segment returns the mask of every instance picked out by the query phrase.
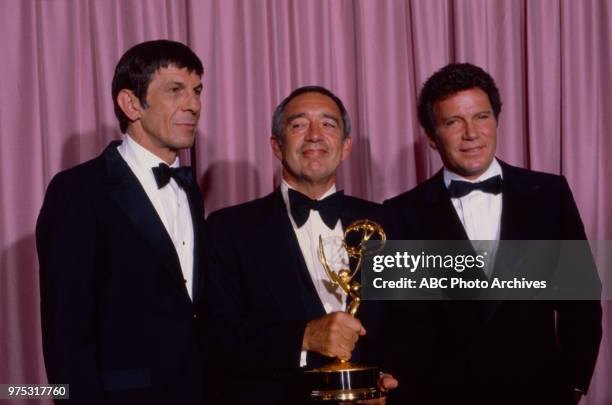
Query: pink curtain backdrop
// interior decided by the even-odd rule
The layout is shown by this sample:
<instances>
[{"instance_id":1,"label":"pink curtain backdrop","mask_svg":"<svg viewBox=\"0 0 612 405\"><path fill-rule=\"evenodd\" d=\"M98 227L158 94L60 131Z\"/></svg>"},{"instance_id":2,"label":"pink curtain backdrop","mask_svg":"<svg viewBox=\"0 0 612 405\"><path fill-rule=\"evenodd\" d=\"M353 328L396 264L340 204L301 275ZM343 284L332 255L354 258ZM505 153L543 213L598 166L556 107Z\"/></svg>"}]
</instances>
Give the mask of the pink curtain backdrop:
<instances>
[{"instance_id":1,"label":"pink curtain backdrop","mask_svg":"<svg viewBox=\"0 0 612 405\"><path fill-rule=\"evenodd\" d=\"M608 97L612 90L612 1L599 0L414 0L320 0L312 1L284 0L4 0L0 2L0 232L0 383L42 383L46 381L41 348L37 259L34 238L35 223L48 182L55 173L98 155L110 140L120 137L110 93L114 65L127 47L144 40L167 38L187 42L199 55L205 65L203 111L193 162L206 198L206 212L268 194L279 181L279 166L268 145L273 107L296 86L316 83L330 88L345 101L353 121L354 151L340 172L339 184L349 193L378 202L415 186L440 168L440 159L428 146L416 118L416 98L423 81L434 71L450 61L468 61L482 66L498 80L504 104L499 125L498 156L512 164L565 175L572 187L590 239L612 239L612 218L609 207L612 202L612 136L612 116ZM612 306L605 304L604 339L587 404L612 404L612 351Z\"/></svg>"}]
</instances>

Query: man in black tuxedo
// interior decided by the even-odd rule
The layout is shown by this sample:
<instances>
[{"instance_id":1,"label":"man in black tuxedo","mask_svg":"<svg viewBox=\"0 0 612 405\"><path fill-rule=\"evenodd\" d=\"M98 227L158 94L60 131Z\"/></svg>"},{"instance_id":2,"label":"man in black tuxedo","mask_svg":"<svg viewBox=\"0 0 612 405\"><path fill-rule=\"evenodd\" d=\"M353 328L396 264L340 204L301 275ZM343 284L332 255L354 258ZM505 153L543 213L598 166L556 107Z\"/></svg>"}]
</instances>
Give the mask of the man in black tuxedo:
<instances>
[{"instance_id":1,"label":"man in black tuxedo","mask_svg":"<svg viewBox=\"0 0 612 405\"><path fill-rule=\"evenodd\" d=\"M49 383L70 384L70 402L76 404L201 404L203 400L203 346L199 320L203 262L199 256L203 227L203 202L190 168L179 167L178 150L192 147L201 110L202 62L188 47L178 42L159 40L138 44L124 54L116 66L112 89L115 111L124 135L122 141L113 141L99 157L57 174L49 185L38 220L36 234L40 268L41 307L44 356Z\"/></svg>"},{"instance_id":2,"label":"man in black tuxedo","mask_svg":"<svg viewBox=\"0 0 612 405\"><path fill-rule=\"evenodd\" d=\"M342 237L344 228L355 220L368 218L378 220L380 205L346 195L335 189L336 169L350 153L352 143L348 113L340 99L323 87L309 86L296 89L278 105L273 117L271 144L274 155L282 162L282 184L272 193L262 198L215 212L207 218L208 242L206 293L208 321L211 332L211 352L216 356L218 373L228 385L221 391L229 404L299 404L305 396L300 389L300 367L316 367L337 357L349 360L359 339L362 358L367 357L367 341L374 338L377 318L366 313L376 311L374 305L363 304L359 321L344 312L346 301L338 288L331 286L319 261L317 247L320 234L327 240ZM388 379L384 385L391 388L395 382Z\"/></svg>"},{"instance_id":3,"label":"man in black tuxedo","mask_svg":"<svg viewBox=\"0 0 612 405\"><path fill-rule=\"evenodd\" d=\"M479 301L412 302L406 301L393 304L393 319L403 319L403 323L394 322L388 345L389 369L401 382L394 404L572 404L587 391L597 356L601 333L601 308L599 301L509 301L503 302ZM384 203L384 222L391 239L420 240L581 240L586 238L583 225L565 177L531 171L511 166L495 158L497 121L501 110L500 94L491 76L477 66L466 64L449 64L428 79L420 93L418 117L428 136L430 144L440 155L445 168L417 187ZM594 268L587 266L577 270L595 279Z\"/></svg>"}]
</instances>

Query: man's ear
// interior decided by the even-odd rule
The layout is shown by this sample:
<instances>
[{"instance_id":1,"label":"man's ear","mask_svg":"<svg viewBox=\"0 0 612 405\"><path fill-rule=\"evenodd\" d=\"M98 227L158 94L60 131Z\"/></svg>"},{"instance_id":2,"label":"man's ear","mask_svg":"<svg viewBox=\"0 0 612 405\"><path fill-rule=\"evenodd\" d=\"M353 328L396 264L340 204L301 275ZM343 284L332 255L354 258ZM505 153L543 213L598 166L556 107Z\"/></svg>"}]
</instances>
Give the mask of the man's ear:
<instances>
[{"instance_id":1,"label":"man's ear","mask_svg":"<svg viewBox=\"0 0 612 405\"><path fill-rule=\"evenodd\" d=\"M343 161L349 156L352 149L352 138L349 134L343 141L342 150L342 161Z\"/></svg>"},{"instance_id":2,"label":"man's ear","mask_svg":"<svg viewBox=\"0 0 612 405\"><path fill-rule=\"evenodd\" d=\"M282 162L283 158L282 147L278 140L275 136L271 136L270 139L270 143L274 154L277 159Z\"/></svg>"},{"instance_id":3,"label":"man's ear","mask_svg":"<svg viewBox=\"0 0 612 405\"><path fill-rule=\"evenodd\" d=\"M117 96L117 102L119 106L123 112L130 121L135 121L140 118L142 109L139 99L135 96L131 90L126 89L122 89Z\"/></svg>"},{"instance_id":4,"label":"man's ear","mask_svg":"<svg viewBox=\"0 0 612 405\"><path fill-rule=\"evenodd\" d=\"M433 135L427 134L428 143L432 149L436 150L438 149Z\"/></svg>"}]
</instances>

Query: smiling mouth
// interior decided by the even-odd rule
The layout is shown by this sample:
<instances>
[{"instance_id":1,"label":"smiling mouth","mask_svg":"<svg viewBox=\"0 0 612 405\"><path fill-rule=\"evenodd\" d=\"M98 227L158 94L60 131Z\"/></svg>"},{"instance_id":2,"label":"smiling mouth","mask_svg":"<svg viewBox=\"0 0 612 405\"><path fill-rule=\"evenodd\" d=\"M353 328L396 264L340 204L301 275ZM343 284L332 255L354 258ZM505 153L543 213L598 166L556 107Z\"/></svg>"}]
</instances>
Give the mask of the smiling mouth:
<instances>
[{"instance_id":1,"label":"smiling mouth","mask_svg":"<svg viewBox=\"0 0 612 405\"><path fill-rule=\"evenodd\" d=\"M303 150L302 153L305 156L318 156L322 155L327 154L327 150L323 149L305 149L307 150Z\"/></svg>"},{"instance_id":2,"label":"smiling mouth","mask_svg":"<svg viewBox=\"0 0 612 405\"><path fill-rule=\"evenodd\" d=\"M191 133L191 132L195 132L196 128L196 124L194 123L176 123L175 125L179 127L180 129L188 131Z\"/></svg>"},{"instance_id":3,"label":"smiling mouth","mask_svg":"<svg viewBox=\"0 0 612 405\"><path fill-rule=\"evenodd\" d=\"M460 149L460 152L466 154L475 154L480 152L480 151L484 150L485 147L483 146L475 146L477 147L464 148Z\"/></svg>"}]
</instances>

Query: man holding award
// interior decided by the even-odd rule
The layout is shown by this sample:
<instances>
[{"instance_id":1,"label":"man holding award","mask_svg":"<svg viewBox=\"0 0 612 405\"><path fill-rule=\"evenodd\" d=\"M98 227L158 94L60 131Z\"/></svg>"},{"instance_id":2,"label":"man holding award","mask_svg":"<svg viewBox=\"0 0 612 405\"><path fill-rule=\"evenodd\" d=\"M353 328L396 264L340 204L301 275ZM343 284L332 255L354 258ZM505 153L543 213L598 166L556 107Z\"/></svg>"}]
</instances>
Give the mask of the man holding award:
<instances>
[{"instance_id":1,"label":"man holding award","mask_svg":"<svg viewBox=\"0 0 612 405\"><path fill-rule=\"evenodd\" d=\"M342 240L344 228L358 219L379 219L380 205L345 195L335 189L336 169L350 154L352 143L348 113L340 99L323 87L309 86L296 89L277 107L273 116L271 146L274 154L282 163L282 183L274 192L262 198L215 212L208 219L210 240L207 244L208 275L206 282L207 316L218 373L223 376L222 397L229 403L296 404L305 399L303 387L303 368L316 368L337 358L347 360L359 353L364 357L368 357L368 340L374 340L378 318L367 313L376 311L375 306L365 305L359 320L346 313L346 295L330 281L319 259L319 241Z\"/></svg>"}]
</instances>

